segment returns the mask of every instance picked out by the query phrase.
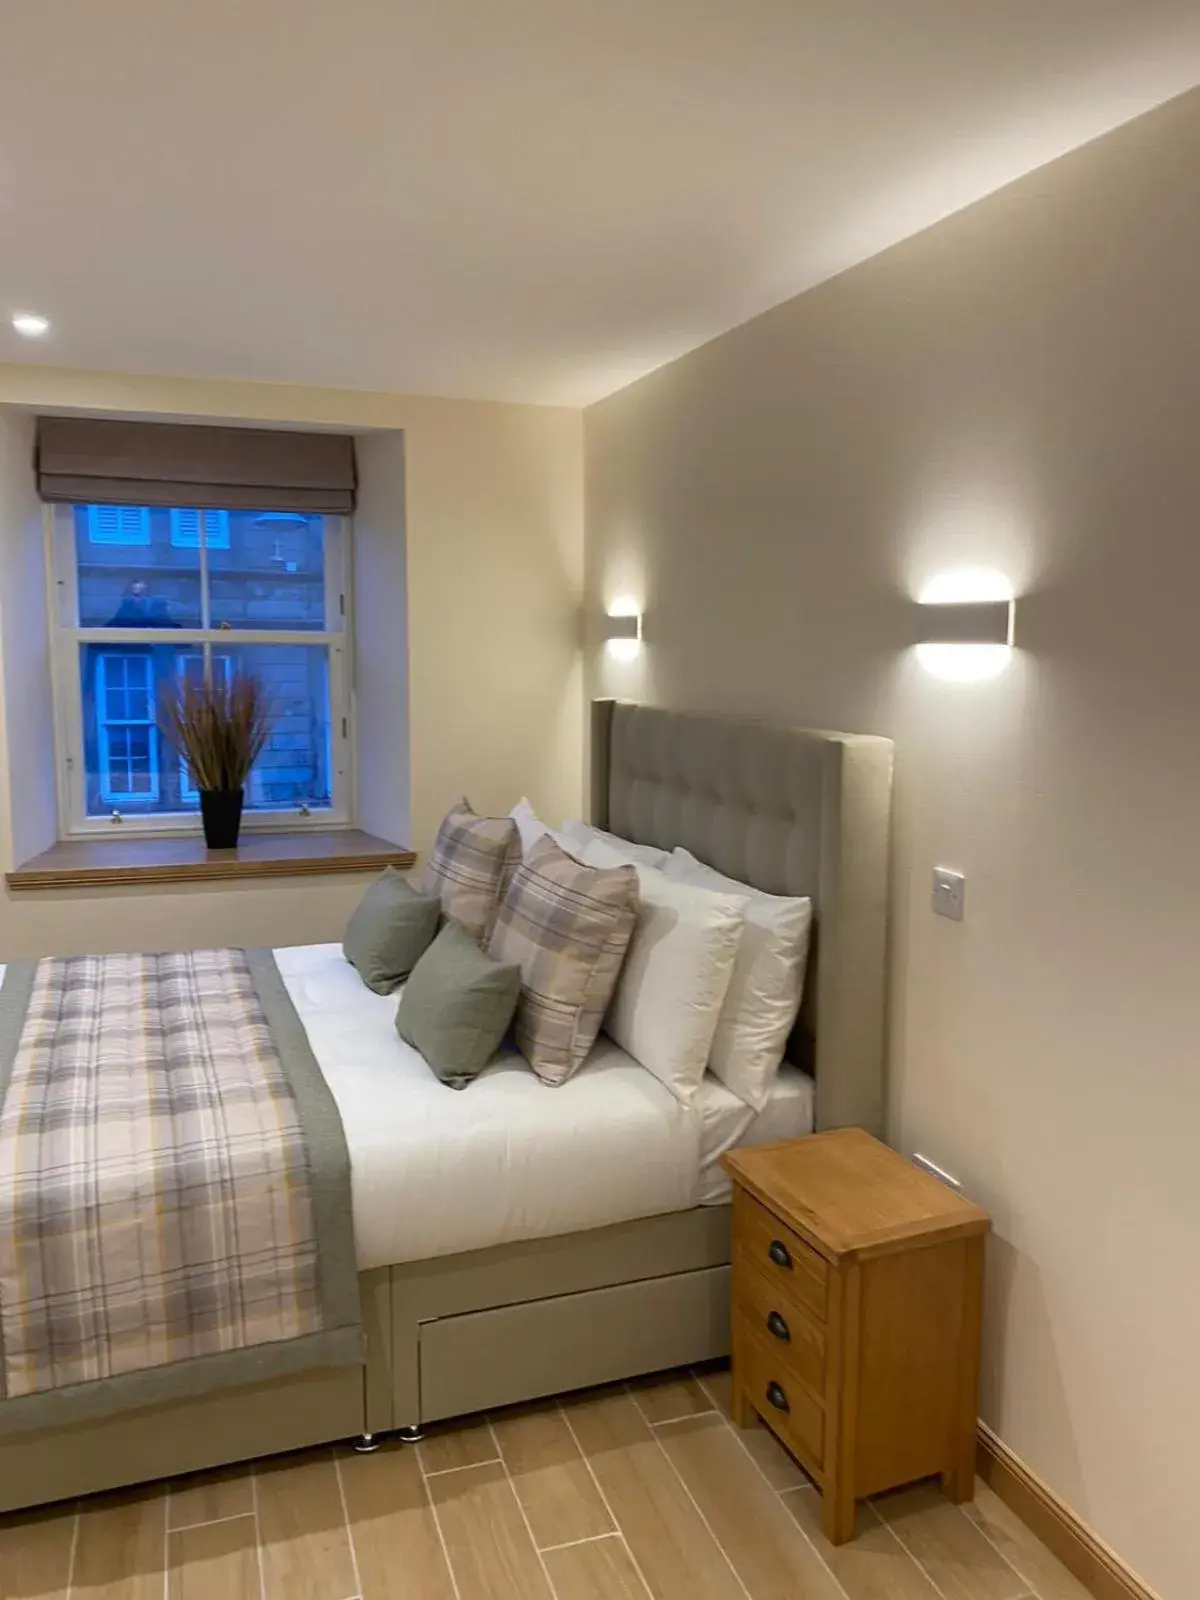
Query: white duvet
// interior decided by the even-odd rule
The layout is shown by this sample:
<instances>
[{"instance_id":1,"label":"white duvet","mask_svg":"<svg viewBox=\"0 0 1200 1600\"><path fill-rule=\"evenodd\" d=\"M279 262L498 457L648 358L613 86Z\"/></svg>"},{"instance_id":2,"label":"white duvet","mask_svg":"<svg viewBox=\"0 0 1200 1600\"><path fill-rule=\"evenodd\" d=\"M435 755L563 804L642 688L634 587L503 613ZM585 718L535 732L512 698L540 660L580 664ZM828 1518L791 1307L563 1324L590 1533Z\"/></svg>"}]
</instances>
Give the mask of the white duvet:
<instances>
[{"instance_id":1,"label":"white duvet","mask_svg":"<svg viewBox=\"0 0 1200 1600\"><path fill-rule=\"evenodd\" d=\"M445 1088L395 1030L396 999L368 992L336 944L276 949L276 961L342 1117L351 1159L355 1235L360 1270L598 1227L697 1204L700 1172L700 1117L679 1104L663 1085L603 1037L582 1070L566 1084L552 1088L541 1083L518 1056L500 1057L464 1092Z\"/></svg>"}]
</instances>

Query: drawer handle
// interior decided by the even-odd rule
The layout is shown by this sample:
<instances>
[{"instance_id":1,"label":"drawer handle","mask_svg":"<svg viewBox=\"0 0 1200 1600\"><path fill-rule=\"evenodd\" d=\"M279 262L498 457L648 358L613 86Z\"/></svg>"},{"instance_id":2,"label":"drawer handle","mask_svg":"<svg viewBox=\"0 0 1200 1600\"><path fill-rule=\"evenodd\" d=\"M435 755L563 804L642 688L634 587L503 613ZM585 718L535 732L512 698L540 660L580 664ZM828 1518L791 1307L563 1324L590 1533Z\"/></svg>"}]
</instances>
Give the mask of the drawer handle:
<instances>
[{"instance_id":1,"label":"drawer handle","mask_svg":"<svg viewBox=\"0 0 1200 1600\"><path fill-rule=\"evenodd\" d=\"M768 1384L766 1392L766 1398L773 1407L782 1412L788 1412L790 1408L786 1393L777 1382L773 1381Z\"/></svg>"},{"instance_id":2,"label":"drawer handle","mask_svg":"<svg viewBox=\"0 0 1200 1600\"><path fill-rule=\"evenodd\" d=\"M790 1329L784 1317L776 1310L772 1310L767 1317L766 1325L770 1333L780 1340L786 1342L790 1341Z\"/></svg>"},{"instance_id":3,"label":"drawer handle","mask_svg":"<svg viewBox=\"0 0 1200 1600\"><path fill-rule=\"evenodd\" d=\"M785 1269L791 1269L793 1265L791 1255L783 1242L776 1239L770 1243L768 1253L771 1260L778 1266Z\"/></svg>"}]
</instances>

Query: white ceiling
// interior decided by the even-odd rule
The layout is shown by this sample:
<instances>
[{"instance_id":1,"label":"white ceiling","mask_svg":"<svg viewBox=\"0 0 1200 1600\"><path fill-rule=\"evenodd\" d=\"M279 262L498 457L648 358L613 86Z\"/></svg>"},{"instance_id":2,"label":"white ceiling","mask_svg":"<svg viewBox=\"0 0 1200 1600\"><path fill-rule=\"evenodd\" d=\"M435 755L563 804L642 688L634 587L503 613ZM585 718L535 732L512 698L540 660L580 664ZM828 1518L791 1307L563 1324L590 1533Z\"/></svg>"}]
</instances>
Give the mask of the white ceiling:
<instances>
[{"instance_id":1,"label":"white ceiling","mask_svg":"<svg viewBox=\"0 0 1200 1600\"><path fill-rule=\"evenodd\" d=\"M1195 0L0 0L0 360L575 404L588 402L1200 80L1200 4ZM52 316L53 336L37 345L17 338L7 322L17 308Z\"/></svg>"}]
</instances>

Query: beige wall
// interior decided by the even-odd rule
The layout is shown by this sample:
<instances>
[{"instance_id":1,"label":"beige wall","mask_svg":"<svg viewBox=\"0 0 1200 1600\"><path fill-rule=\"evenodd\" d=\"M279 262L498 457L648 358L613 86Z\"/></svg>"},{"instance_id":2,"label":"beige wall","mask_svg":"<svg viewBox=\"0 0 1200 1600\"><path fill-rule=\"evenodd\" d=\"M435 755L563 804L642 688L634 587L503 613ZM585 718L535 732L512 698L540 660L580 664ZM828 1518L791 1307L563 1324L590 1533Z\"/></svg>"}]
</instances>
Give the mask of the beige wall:
<instances>
[{"instance_id":1,"label":"beige wall","mask_svg":"<svg viewBox=\"0 0 1200 1600\"><path fill-rule=\"evenodd\" d=\"M983 1414L1003 1438L1168 1598L1200 1593L1195 1461L1200 1425L1200 1159L1200 847L1200 698L1196 614L1200 570L1200 91L1028 178L908 243L707 346L585 413L589 622L620 591L645 600L647 642L640 665L621 668L588 651L589 686L673 706L744 708L804 723L891 734L898 742L890 1104L896 1141L934 1156L993 1210ZM931 680L905 649L908 596L939 570L981 563L1007 571L1019 590L1017 660L1002 679L969 687ZM960 925L932 917L928 891L935 862L967 873L967 919Z\"/></svg>"},{"instance_id":2,"label":"beige wall","mask_svg":"<svg viewBox=\"0 0 1200 1600\"><path fill-rule=\"evenodd\" d=\"M390 430L358 437L356 448L359 480L354 523L353 558L354 667L356 742L355 818L362 828L388 839L411 838L410 771L410 738L406 505L403 432Z\"/></svg>"},{"instance_id":3,"label":"beige wall","mask_svg":"<svg viewBox=\"0 0 1200 1600\"><path fill-rule=\"evenodd\" d=\"M6 823L3 845L5 861L25 859L46 848L57 837L53 723L46 618L46 581L43 552L42 509L29 468L34 439L33 418L0 408L0 635L4 692L0 725L22 754L13 775L22 803L9 806L9 785L0 785L4 792L0 804Z\"/></svg>"},{"instance_id":4,"label":"beige wall","mask_svg":"<svg viewBox=\"0 0 1200 1600\"><path fill-rule=\"evenodd\" d=\"M378 737L362 756L370 824L396 834L411 817L411 844L424 852L448 803L464 791L479 808L508 808L524 792L549 815L576 813L581 805L582 697L578 635L582 580L581 414L570 410L274 386L0 367L0 494L0 626L28 629L15 653L5 636L6 677L14 654L24 663L19 678L34 692L45 682L43 664L25 648L45 632L43 603L5 606L5 580L19 569L25 597L40 573L37 522L30 523L28 420L19 413L52 408L205 419L228 418L391 432L364 439L364 535L372 556L357 572L373 650L359 660L365 739ZM338 938L362 884L357 878L218 892L0 897L0 959L46 951L169 947L181 942L290 943ZM14 693L5 687L9 718L0 758L0 795L15 786L22 815L36 820L47 812L43 787L31 807L26 788L26 732L12 722ZM408 716L411 759L404 793L403 748L388 723L390 695L398 722ZM23 851L5 822L5 867ZM377 649L385 622L393 657L383 661Z\"/></svg>"}]
</instances>

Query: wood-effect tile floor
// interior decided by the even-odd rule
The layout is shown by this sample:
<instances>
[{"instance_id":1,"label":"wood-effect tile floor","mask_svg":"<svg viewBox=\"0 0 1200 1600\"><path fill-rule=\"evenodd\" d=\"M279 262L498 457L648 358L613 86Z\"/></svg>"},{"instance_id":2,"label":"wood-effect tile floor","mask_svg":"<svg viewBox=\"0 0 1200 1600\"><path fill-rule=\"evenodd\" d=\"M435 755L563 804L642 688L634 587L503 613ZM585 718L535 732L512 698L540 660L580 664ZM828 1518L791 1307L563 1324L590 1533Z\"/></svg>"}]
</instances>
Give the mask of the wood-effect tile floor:
<instances>
[{"instance_id":1,"label":"wood-effect tile floor","mask_svg":"<svg viewBox=\"0 0 1200 1600\"><path fill-rule=\"evenodd\" d=\"M765 1429L738 1431L728 1421L728 1371L670 1375L439 1427L417 1448L390 1442L376 1455L359 1456L340 1446L0 1519L0 1600L825 1600L1089 1600L1086 1592L982 1483L974 1506L955 1508L930 1484L883 1497L861 1510L858 1539L836 1550L820 1534L818 1493Z\"/></svg>"}]
</instances>

